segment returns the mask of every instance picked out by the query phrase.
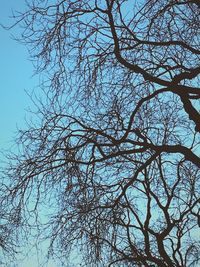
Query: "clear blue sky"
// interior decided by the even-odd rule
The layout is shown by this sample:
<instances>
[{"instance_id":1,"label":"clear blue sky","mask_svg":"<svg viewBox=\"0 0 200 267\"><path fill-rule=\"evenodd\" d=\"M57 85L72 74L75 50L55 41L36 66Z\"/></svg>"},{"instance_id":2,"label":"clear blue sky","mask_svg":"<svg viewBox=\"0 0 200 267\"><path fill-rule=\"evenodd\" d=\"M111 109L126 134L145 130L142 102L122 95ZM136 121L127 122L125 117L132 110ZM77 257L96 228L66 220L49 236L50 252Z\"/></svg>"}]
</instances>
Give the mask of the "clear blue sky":
<instances>
[{"instance_id":1,"label":"clear blue sky","mask_svg":"<svg viewBox=\"0 0 200 267\"><path fill-rule=\"evenodd\" d=\"M0 149L9 149L9 147L13 146L13 140L17 130L16 126L23 127L26 114L26 109L31 106L31 102L24 90L30 91L37 86L38 82L37 77L32 78L33 70L32 63L28 59L28 54L25 47L11 38L11 33L17 35L18 29L16 28L10 32L6 31L0 27L0 126ZM12 14L12 10L24 10L24 0L7 0L1 2L0 17L0 23L4 24L8 24L12 21L8 18ZM23 262L19 261L19 267L39 267L35 256L29 256L31 257L26 259ZM48 267L59 267L52 263L48 263ZM24 251L29 251L30 248L24 248Z\"/></svg>"},{"instance_id":2,"label":"clear blue sky","mask_svg":"<svg viewBox=\"0 0 200 267\"><path fill-rule=\"evenodd\" d=\"M1 148L8 148L11 144L10 140L14 137L16 130L16 125L22 126L24 120L25 114L25 110L31 103L25 91L35 87L37 78L31 79L33 72L33 68L31 63L28 59L28 54L24 46L11 39L11 33L17 34L17 28L10 32L3 30L5 29L0 28L0 97L0 123L1 127L0 134L0 144ZM8 25L11 21L8 16L12 14L11 10L24 9L23 0L8 0L6 1L2 1L1 5L0 14L0 22Z\"/></svg>"}]
</instances>

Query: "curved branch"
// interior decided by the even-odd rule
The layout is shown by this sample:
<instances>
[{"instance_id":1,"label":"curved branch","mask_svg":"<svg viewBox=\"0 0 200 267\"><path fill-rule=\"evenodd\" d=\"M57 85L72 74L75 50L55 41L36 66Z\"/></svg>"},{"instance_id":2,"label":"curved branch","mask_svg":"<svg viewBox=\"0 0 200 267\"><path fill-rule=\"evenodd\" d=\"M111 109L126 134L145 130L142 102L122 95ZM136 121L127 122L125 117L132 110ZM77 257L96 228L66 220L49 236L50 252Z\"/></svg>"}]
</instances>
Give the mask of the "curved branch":
<instances>
[{"instance_id":1,"label":"curved branch","mask_svg":"<svg viewBox=\"0 0 200 267\"><path fill-rule=\"evenodd\" d=\"M196 166L200 168L200 158L195 154L188 148L184 146L180 145L162 145L158 146L152 145L150 143L149 147L156 151L160 153L164 152L171 153L179 153L183 155L184 155L185 159L191 162L196 165Z\"/></svg>"}]
</instances>

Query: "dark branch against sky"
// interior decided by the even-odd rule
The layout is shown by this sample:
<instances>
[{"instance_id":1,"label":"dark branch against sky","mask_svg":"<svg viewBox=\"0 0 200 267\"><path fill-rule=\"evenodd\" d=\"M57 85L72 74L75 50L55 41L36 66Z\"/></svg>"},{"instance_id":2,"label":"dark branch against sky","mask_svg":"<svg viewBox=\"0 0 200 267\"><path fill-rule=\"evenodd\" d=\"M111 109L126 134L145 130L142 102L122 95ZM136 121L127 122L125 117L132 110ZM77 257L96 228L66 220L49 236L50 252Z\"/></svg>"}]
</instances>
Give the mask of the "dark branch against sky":
<instances>
[{"instance_id":1,"label":"dark branch against sky","mask_svg":"<svg viewBox=\"0 0 200 267\"><path fill-rule=\"evenodd\" d=\"M197 1L191 0L182 2L161 0L143 1L108 0L96 1L79 0L68 1L34 0L27 3L29 10L17 18L25 27L20 39L29 46L31 57L36 61L35 70L47 79L39 84L45 97L40 99L38 94L36 101L38 108L34 115L34 123L30 122L27 128L18 133L19 152L6 154L10 160L1 184L1 202L6 206L0 210L4 219L2 226L7 219L12 234L24 229L24 236L34 237L30 229L37 227L39 239L45 236L46 240L51 239L49 250L51 256L59 255L64 260L77 244L82 248L81 257L87 266L117 266L163 266L189 266L198 261L200 245L197 239L198 221L200 217L199 196L200 174L199 140L200 124L199 103L200 95L198 85L200 69L199 64L200 52L198 38L199 13ZM26 79L29 69L26 57L27 53L22 50L25 58L10 48L1 50L11 52L2 54L4 69L3 87L9 88L6 103L11 104L8 111L4 105L7 121L18 120L16 110L20 110L27 101L25 94L15 97L13 90L26 86L28 91L36 86L35 80ZM7 83L16 75L13 84ZM44 206L49 208L45 210L46 216L44 222ZM14 31L18 34L17 26Z\"/></svg>"}]
</instances>

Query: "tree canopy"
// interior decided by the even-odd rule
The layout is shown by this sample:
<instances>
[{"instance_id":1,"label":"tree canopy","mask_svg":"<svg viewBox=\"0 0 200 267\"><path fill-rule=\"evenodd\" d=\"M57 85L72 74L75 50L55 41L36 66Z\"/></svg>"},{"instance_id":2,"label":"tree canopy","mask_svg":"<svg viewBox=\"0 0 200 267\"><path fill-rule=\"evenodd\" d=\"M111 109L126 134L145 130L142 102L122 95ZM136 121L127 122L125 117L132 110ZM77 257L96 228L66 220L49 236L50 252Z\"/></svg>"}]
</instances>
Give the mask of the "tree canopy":
<instances>
[{"instance_id":1,"label":"tree canopy","mask_svg":"<svg viewBox=\"0 0 200 267\"><path fill-rule=\"evenodd\" d=\"M84 266L187 267L197 265L200 259L199 229L200 225L200 152L199 148L200 118L199 108L200 90L199 85L200 61L200 5L198 0L145 0L141 1L129 0L33 0L28 2L26 12L16 14L15 19L22 29L20 40L26 44L35 65L36 73L41 75L41 99L38 92L32 97L37 107L27 128L19 131L17 142L19 146L19 152L7 154L8 166L2 174L1 191L1 199L2 229L7 228L1 238L5 242L20 242L20 237L31 232L36 226L40 235L50 239L49 254L59 257L67 265L74 250L78 250L80 259Z\"/></svg>"}]
</instances>

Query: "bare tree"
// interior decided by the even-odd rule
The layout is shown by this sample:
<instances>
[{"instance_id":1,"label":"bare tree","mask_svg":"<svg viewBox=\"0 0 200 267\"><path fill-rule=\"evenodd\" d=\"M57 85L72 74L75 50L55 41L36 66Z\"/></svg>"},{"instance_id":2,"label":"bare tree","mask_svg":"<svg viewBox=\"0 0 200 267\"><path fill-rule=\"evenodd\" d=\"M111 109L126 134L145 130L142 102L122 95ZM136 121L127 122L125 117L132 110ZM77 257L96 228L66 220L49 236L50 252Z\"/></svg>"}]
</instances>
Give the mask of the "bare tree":
<instances>
[{"instance_id":1,"label":"bare tree","mask_svg":"<svg viewBox=\"0 0 200 267\"><path fill-rule=\"evenodd\" d=\"M49 253L62 258L77 248L81 251L79 256L84 266L133 266L188 267L198 264L200 256L199 230L200 222L200 173L199 142L200 122L199 105L200 91L198 87L200 68L200 49L199 36L200 16L199 1L163 0L136 1L126 0L39 1L41 0L28 1L27 11L15 17L23 28L21 40L28 45L38 73L45 73L41 86L45 95L41 99L37 96L37 110L35 114L35 121L30 123L26 129L19 132L19 153L7 155L9 162L2 185L7 187L1 200L10 215L7 221L11 224L17 220L14 229L25 229L25 234L34 224L42 229L42 234L51 239ZM46 206L48 219L41 219Z\"/></svg>"}]
</instances>

